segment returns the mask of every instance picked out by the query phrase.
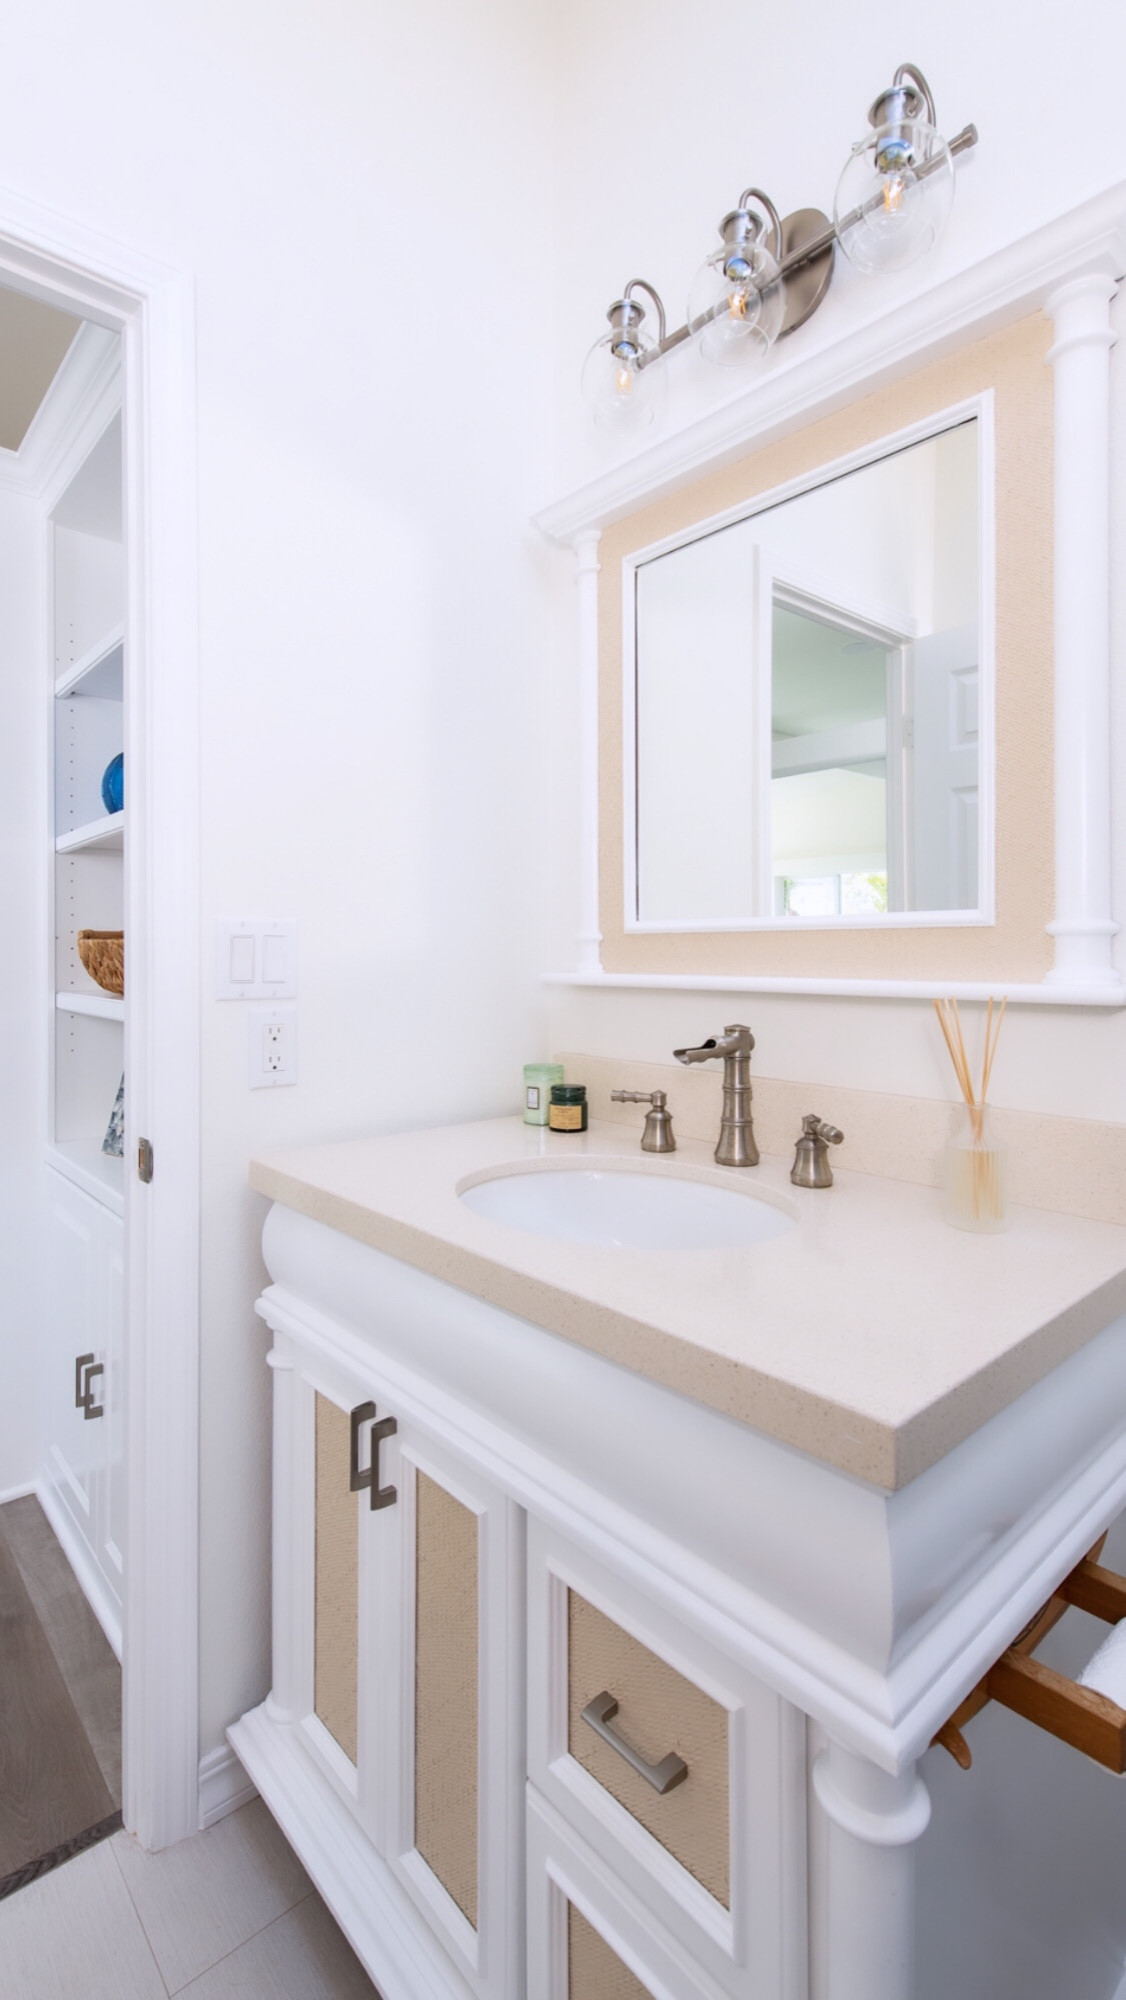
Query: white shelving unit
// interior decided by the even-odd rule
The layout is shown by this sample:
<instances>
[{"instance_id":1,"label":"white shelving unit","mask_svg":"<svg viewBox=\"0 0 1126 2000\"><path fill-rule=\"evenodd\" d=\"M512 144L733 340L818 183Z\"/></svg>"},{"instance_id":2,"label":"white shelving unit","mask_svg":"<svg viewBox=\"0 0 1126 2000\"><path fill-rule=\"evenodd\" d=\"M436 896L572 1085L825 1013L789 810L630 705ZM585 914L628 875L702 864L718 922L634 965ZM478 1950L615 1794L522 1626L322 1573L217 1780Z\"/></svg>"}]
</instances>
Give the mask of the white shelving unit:
<instances>
[{"instance_id":1,"label":"white shelving unit","mask_svg":"<svg viewBox=\"0 0 1126 2000\"><path fill-rule=\"evenodd\" d=\"M115 394L89 414L74 444L69 477L51 506L48 519L53 647L49 697L53 753L50 858L53 944L49 980L52 1055L47 1143L50 1293L45 1371L47 1442L41 1498L110 1641L120 1650L124 1563L122 1340L124 1327L124 1161L103 1153L102 1144L124 1070L125 999L107 993L90 978L77 955L78 931L122 929L126 811L106 812L100 791L107 766L125 745L125 578L122 533L122 444L119 400ZM93 1390L83 1403L76 1389L76 1365L93 1355Z\"/></svg>"}]
</instances>

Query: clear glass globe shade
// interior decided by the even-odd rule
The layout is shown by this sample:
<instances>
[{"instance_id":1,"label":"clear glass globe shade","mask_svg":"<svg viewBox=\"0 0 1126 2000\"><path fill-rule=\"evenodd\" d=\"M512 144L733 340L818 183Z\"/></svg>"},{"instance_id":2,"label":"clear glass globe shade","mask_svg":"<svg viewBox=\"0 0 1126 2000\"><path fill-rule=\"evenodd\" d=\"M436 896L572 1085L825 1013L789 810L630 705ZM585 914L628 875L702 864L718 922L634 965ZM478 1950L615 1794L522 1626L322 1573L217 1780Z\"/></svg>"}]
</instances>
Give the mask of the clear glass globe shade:
<instances>
[{"instance_id":1,"label":"clear glass globe shade","mask_svg":"<svg viewBox=\"0 0 1126 2000\"><path fill-rule=\"evenodd\" d=\"M833 216L841 248L852 263L865 274L904 269L934 247L949 215L954 193L954 164L944 138L930 125L917 122L910 127L910 157L895 157L895 147L888 145L904 128L880 128L855 147L838 185Z\"/></svg>"},{"instance_id":2,"label":"clear glass globe shade","mask_svg":"<svg viewBox=\"0 0 1126 2000\"><path fill-rule=\"evenodd\" d=\"M611 330L594 344L587 356L582 371L582 391L597 425L606 431L629 435L652 424L658 407L663 369L659 363L639 370L636 357L614 352L622 337L617 331ZM630 338L641 354L650 352L656 344L651 337L635 330Z\"/></svg>"},{"instance_id":3,"label":"clear glass globe shade","mask_svg":"<svg viewBox=\"0 0 1126 2000\"><path fill-rule=\"evenodd\" d=\"M730 253L723 244L706 261L696 275L689 294L687 314L690 325L703 322L699 334L700 351L705 358L721 366L742 367L761 361L779 334L784 314L783 290L775 259L759 245L751 252L752 275L745 279L729 276L724 267Z\"/></svg>"}]
</instances>

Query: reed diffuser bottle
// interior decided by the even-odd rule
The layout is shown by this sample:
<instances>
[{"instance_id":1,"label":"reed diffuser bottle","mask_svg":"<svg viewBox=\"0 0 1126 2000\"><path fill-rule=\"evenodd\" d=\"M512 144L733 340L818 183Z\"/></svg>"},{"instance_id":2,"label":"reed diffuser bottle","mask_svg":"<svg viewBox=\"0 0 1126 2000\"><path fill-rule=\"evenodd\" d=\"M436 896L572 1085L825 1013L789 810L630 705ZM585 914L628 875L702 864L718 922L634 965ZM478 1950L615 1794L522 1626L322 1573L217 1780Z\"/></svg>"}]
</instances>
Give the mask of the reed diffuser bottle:
<instances>
[{"instance_id":1,"label":"reed diffuser bottle","mask_svg":"<svg viewBox=\"0 0 1126 2000\"><path fill-rule=\"evenodd\" d=\"M935 1006L964 1100L956 1109L952 1129L944 1150L942 1165L944 1215L952 1226L983 1233L1000 1231L1005 1226L1007 1198L1007 1151L995 1139L986 1098L1006 1002L994 1013L994 1001L989 1001L980 1091L974 1087L956 1000L935 1001Z\"/></svg>"}]
</instances>

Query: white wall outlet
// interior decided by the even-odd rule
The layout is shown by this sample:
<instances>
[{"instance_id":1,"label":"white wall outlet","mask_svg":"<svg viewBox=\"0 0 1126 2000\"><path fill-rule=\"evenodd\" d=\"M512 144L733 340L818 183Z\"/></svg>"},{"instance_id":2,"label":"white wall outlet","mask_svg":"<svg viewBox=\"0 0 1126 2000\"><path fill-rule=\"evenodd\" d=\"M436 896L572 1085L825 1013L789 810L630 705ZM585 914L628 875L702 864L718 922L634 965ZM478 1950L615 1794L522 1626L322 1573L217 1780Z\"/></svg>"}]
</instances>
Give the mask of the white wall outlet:
<instances>
[{"instance_id":1,"label":"white wall outlet","mask_svg":"<svg viewBox=\"0 0 1126 2000\"><path fill-rule=\"evenodd\" d=\"M249 1044L249 1084L251 1088L275 1087L295 1083L297 1075L296 1048L296 1005L269 1008L255 1008L248 1018Z\"/></svg>"},{"instance_id":2,"label":"white wall outlet","mask_svg":"<svg viewBox=\"0 0 1126 2000\"><path fill-rule=\"evenodd\" d=\"M296 993L297 926L294 920L270 920L259 918L219 918L216 922L216 997L222 1000L294 999Z\"/></svg>"}]
</instances>

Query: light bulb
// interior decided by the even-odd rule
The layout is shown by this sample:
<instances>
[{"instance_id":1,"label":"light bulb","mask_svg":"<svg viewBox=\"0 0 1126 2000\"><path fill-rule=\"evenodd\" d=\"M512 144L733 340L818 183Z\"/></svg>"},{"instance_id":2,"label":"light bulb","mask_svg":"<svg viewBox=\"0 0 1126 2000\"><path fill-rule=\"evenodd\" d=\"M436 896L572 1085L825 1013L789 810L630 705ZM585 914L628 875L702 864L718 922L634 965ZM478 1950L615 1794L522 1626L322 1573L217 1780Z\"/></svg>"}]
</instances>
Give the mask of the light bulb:
<instances>
[{"instance_id":1,"label":"light bulb","mask_svg":"<svg viewBox=\"0 0 1126 2000\"><path fill-rule=\"evenodd\" d=\"M763 224L759 217L742 208L729 214L720 226L722 241L699 270L690 290L687 311L688 323L699 331L700 351L707 359L724 366L742 366L761 361L778 335L784 314L783 288L777 263L762 241Z\"/></svg>"},{"instance_id":2,"label":"light bulb","mask_svg":"<svg viewBox=\"0 0 1126 2000\"><path fill-rule=\"evenodd\" d=\"M640 430L652 424L659 400L663 369L643 365L643 358L652 352L656 342L640 328L645 310L633 300L619 300L609 309L610 331L593 344L582 370L582 389L595 421L603 429L624 434Z\"/></svg>"},{"instance_id":3,"label":"light bulb","mask_svg":"<svg viewBox=\"0 0 1126 2000\"><path fill-rule=\"evenodd\" d=\"M930 124L917 119L882 124L856 145L837 186L834 220L841 249L855 266L866 273L900 270L926 254L937 242L951 209L954 187L954 164L945 140Z\"/></svg>"}]
</instances>

